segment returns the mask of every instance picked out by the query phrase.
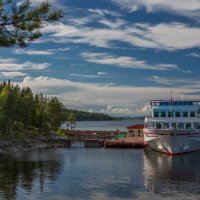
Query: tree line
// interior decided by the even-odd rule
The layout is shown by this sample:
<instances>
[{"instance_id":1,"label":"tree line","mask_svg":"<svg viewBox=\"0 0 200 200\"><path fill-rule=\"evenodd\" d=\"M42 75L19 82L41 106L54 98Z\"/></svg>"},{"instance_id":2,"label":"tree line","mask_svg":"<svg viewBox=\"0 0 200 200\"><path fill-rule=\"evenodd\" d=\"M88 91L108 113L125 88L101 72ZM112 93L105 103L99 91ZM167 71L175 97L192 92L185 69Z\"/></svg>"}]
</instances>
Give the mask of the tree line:
<instances>
[{"instance_id":1,"label":"tree line","mask_svg":"<svg viewBox=\"0 0 200 200\"><path fill-rule=\"evenodd\" d=\"M113 120L116 119L108 115L101 113L93 113L89 112L81 111L71 109L67 109L66 107L66 113L67 117L70 116L70 113L74 113L76 117L76 120L81 121L100 121L109 120Z\"/></svg>"},{"instance_id":2,"label":"tree line","mask_svg":"<svg viewBox=\"0 0 200 200\"><path fill-rule=\"evenodd\" d=\"M11 136L12 133L16 131L32 130L43 131L49 131L51 130L56 131L61 125L63 123L67 121L70 127L70 129L74 129L76 121L91 120L113 120L113 118L107 115L100 113L92 113L81 111L67 109L59 100L57 97L45 97L42 93L38 94L33 94L32 90L28 87L21 88L17 85L14 85L9 81L0 83L0 136Z\"/></svg>"},{"instance_id":3,"label":"tree line","mask_svg":"<svg viewBox=\"0 0 200 200\"><path fill-rule=\"evenodd\" d=\"M29 87L25 87L21 89L18 85L14 85L9 82L4 82L0 84L0 134L2 135L6 134L10 134L14 131L21 130L25 128L35 128L41 130L55 130L66 120L65 109L63 104L59 101L57 97L50 97L52 98L47 97L42 94L38 94L34 95L32 91Z\"/></svg>"}]
</instances>

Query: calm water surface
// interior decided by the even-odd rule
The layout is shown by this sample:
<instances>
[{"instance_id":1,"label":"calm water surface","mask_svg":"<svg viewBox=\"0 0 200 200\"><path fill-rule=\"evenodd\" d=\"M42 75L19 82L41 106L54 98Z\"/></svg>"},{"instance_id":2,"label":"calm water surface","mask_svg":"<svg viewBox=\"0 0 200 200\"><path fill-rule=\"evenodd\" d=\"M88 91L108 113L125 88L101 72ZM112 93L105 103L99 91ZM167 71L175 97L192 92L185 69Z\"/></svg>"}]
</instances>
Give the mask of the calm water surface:
<instances>
[{"instance_id":1,"label":"calm water surface","mask_svg":"<svg viewBox=\"0 0 200 200\"><path fill-rule=\"evenodd\" d=\"M11 154L6 156L0 156L0 199L11 199L28 200L37 199L84 200L89 199L101 200L138 199L142 200L149 199L162 199L166 200L173 199L189 200L200 199L200 152L192 153L175 157L168 157L150 150L124 149L109 149L99 148L95 149L77 148L63 149L46 149L20 153Z\"/></svg>"}]
</instances>

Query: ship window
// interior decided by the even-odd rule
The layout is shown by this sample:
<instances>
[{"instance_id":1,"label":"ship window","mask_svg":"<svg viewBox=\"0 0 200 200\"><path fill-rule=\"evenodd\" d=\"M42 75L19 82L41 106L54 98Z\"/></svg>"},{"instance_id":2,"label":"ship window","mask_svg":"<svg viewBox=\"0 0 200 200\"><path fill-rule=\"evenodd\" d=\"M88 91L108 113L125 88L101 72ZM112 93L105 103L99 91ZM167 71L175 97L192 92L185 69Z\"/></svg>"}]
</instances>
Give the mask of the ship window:
<instances>
[{"instance_id":1,"label":"ship window","mask_svg":"<svg viewBox=\"0 0 200 200\"><path fill-rule=\"evenodd\" d=\"M187 105L187 102L185 101L184 100L183 105Z\"/></svg>"},{"instance_id":2,"label":"ship window","mask_svg":"<svg viewBox=\"0 0 200 200\"><path fill-rule=\"evenodd\" d=\"M164 123L164 129L168 129L169 127L169 123Z\"/></svg>"},{"instance_id":3,"label":"ship window","mask_svg":"<svg viewBox=\"0 0 200 200\"><path fill-rule=\"evenodd\" d=\"M175 112L175 117L180 117L180 112Z\"/></svg>"},{"instance_id":4,"label":"ship window","mask_svg":"<svg viewBox=\"0 0 200 200\"><path fill-rule=\"evenodd\" d=\"M184 129L184 123L178 123L178 129Z\"/></svg>"},{"instance_id":5,"label":"ship window","mask_svg":"<svg viewBox=\"0 0 200 200\"><path fill-rule=\"evenodd\" d=\"M164 105L167 106L169 105L169 102L164 102Z\"/></svg>"},{"instance_id":6,"label":"ship window","mask_svg":"<svg viewBox=\"0 0 200 200\"><path fill-rule=\"evenodd\" d=\"M173 117L173 112L168 112L168 117Z\"/></svg>"},{"instance_id":7,"label":"ship window","mask_svg":"<svg viewBox=\"0 0 200 200\"><path fill-rule=\"evenodd\" d=\"M178 105L183 105L183 102L178 102Z\"/></svg>"},{"instance_id":8,"label":"ship window","mask_svg":"<svg viewBox=\"0 0 200 200\"><path fill-rule=\"evenodd\" d=\"M160 102L160 106L163 106L163 102Z\"/></svg>"},{"instance_id":9,"label":"ship window","mask_svg":"<svg viewBox=\"0 0 200 200\"><path fill-rule=\"evenodd\" d=\"M192 102L188 102L188 105L192 105Z\"/></svg>"},{"instance_id":10,"label":"ship window","mask_svg":"<svg viewBox=\"0 0 200 200\"><path fill-rule=\"evenodd\" d=\"M154 117L159 117L159 112L154 112Z\"/></svg>"},{"instance_id":11,"label":"ship window","mask_svg":"<svg viewBox=\"0 0 200 200\"><path fill-rule=\"evenodd\" d=\"M177 102L174 102L171 104L176 105L177 105Z\"/></svg>"},{"instance_id":12,"label":"ship window","mask_svg":"<svg viewBox=\"0 0 200 200\"><path fill-rule=\"evenodd\" d=\"M176 125L178 125L176 123L172 123L172 128L175 129L176 129Z\"/></svg>"},{"instance_id":13,"label":"ship window","mask_svg":"<svg viewBox=\"0 0 200 200\"><path fill-rule=\"evenodd\" d=\"M166 112L161 112L161 117L166 117Z\"/></svg>"},{"instance_id":14,"label":"ship window","mask_svg":"<svg viewBox=\"0 0 200 200\"><path fill-rule=\"evenodd\" d=\"M156 127L157 129L161 129L161 123L156 123Z\"/></svg>"},{"instance_id":15,"label":"ship window","mask_svg":"<svg viewBox=\"0 0 200 200\"><path fill-rule=\"evenodd\" d=\"M193 111L190 112L190 117L195 117L195 112Z\"/></svg>"},{"instance_id":16,"label":"ship window","mask_svg":"<svg viewBox=\"0 0 200 200\"><path fill-rule=\"evenodd\" d=\"M183 112L183 117L188 117L188 112L184 111L186 112Z\"/></svg>"},{"instance_id":17,"label":"ship window","mask_svg":"<svg viewBox=\"0 0 200 200\"><path fill-rule=\"evenodd\" d=\"M154 102L150 102L150 106L155 106L157 104Z\"/></svg>"},{"instance_id":18,"label":"ship window","mask_svg":"<svg viewBox=\"0 0 200 200\"><path fill-rule=\"evenodd\" d=\"M195 130L196 129L200 129L200 123L199 122L195 122L194 125Z\"/></svg>"},{"instance_id":19,"label":"ship window","mask_svg":"<svg viewBox=\"0 0 200 200\"><path fill-rule=\"evenodd\" d=\"M186 123L186 129L190 129L191 127L191 123Z\"/></svg>"}]
</instances>

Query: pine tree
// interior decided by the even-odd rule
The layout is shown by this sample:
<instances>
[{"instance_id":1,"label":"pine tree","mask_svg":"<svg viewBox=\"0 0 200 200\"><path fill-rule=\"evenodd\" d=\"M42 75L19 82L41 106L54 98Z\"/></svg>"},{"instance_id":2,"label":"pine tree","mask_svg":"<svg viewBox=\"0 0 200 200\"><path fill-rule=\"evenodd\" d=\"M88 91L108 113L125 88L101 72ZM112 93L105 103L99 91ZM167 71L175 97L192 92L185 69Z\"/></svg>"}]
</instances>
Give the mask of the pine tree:
<instances>
[{"instance_id":1,"label":"pine tree","mask_svg":"<svg viewBox=\"0 0 200 200\"><path fill-rule=\"evenodd\" d=\"M44 26L48 24L59 20L63 15L62 11L57 9L53 9L49 1L45 1L38 6L33 7L30 0L25 0L21 3L18 2L17 4L15 0L0 0L0 47L11 47L16 45L21 47L25 47L31 42L41 37L41 33L40 29Z\"/></svg>"}]
</instances>

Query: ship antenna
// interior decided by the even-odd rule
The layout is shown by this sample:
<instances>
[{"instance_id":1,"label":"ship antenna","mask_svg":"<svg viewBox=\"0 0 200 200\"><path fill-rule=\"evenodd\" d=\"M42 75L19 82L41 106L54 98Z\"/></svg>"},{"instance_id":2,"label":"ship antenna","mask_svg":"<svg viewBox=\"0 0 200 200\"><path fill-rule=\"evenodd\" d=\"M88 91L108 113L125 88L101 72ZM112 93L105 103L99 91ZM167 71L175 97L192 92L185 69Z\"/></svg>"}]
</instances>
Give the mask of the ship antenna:
<instances>
[{"instance_id":1,"label":"ship antenna","mask_svg":"<svg viewBox=\"0 0 200 200\"><path fill-rule=\"evenodd\" d=\"M170 110L171 122L172 124L172 95L173 91L170 91Z\"/></svg>"},{"instance_id":2,"label":"ship antenna","mask_svg":"<svg viewBox=\"0 0 200 200\"><path fill-rule=\"evenodd\" d=\"M172 95L173 91L170 91L170 99L171 97L170 102L170 106L172 103Z\"/></svg>"},{"instance_id":3,"label":"ship antenna","mask_svg":"<svg viewBox=\"0 0 200 200\"><path fill-rule=\"evenodd\" d=\"M182 92L182 102L184 99L184 92Z\"/></svg>"}]
</instances>

